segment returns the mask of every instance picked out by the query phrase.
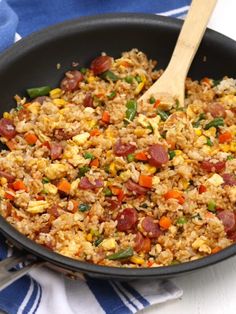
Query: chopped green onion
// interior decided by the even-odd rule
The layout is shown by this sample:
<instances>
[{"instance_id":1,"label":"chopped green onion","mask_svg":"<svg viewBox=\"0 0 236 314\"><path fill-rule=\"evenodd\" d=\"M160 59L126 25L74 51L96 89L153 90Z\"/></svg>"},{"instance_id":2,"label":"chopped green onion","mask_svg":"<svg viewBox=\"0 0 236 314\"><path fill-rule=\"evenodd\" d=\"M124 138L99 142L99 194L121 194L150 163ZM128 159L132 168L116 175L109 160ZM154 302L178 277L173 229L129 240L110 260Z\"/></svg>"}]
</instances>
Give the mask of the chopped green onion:
<instances>
[{"instance_id":1,"label":"chopped green onion","mask_svg":"<svg viewBox=\"0 0 236 314\"><path fill-rule=\"evenodd\" d=\"M213 80L213 85L214 87L218 85L219 83L220 85L221 80Z\"/></svg>"},{"instance_id":2,"label":"chopped green onion","mask_svg":"<svg viewBox=\"0 0 236 314\"><path fill-rule=\"evenodd\" d=\"M134 253L133 252L133 248L129 247L128 248L121 250L116 253L114 253L110 255L109 254L106 258L110 260L117 260L132 257Z\"/></svg>"},{"instance_id":3,"label":"chopped green onion","mask_svg":"<svg viewBox=\"0 0 236 314\"><path fill-rule=\"evenodd\" d=\"M138 83L141 83L142 81L141 77L140 77L138 74L135 78Z\"/></svg>"},{"instance_id":4,"label":"chopped green onion","mask_svg":"<svg viewBox=\"0 0 236 314\"><path fill-rule=\"evenodd\" d=\"M80 67L80 71L82 74L86 74L86 73L88 69L84 67L82 67L81 69Z\"/></svg>"},{"instance_id":5,"label":"chopped green onion","mask_svg":"<svg viewBox=\"0 0 236 314\"><path fill-rule=\"evenodd\" d=\"M44 184L47 183L51 182L49 181L51 180L46 177L45 176L42 180L43 185Z\"/></svg>"},{"instance_id":6,"label":"chopped green onion","mask_svg":"<svg viewBox=\"0 0 236 314\"><path fill-rule=\"evenodd\" d=\"M133 77L131 76L126 76L124 79L127 83L132 84L133 80Z\"/></svg>"},{"instance_id":7,"label":"chopped green onion","mask_svg":"<svg viewBox=\"0 0 236 314\"><path fill-rule=\"evenodd\" d=\"M18 106L14 109L17 111L23 110L21 109L25 108L21 105Z\"/></svg>"},{"instance_id":8,"label":"chopped green onion","mask_svg":"<svg viewBox=\"0 0 236 314\"><path fill-rule=\"evenodd\" d=\"M193 215L192 218L193 219L203 220L202 219L202 218L198 212L197 214Z\"/></svg>"},{"instance_id":9,"label":"chopped green onion","mask_svg":"<svg viewBox=\"0 0 236 314\"><path fill-rule=\"evenodd\" d=\"M228 157L227 155L227 160L233 160L234 158L234 156L230 155Z\"/></svg>"},{"instance_id":10,"label":"chopped green onion","mask_svg":"<svg viewBox=\"0 0 236 314\"><path fill-rule=\"evenodd\" d=\"M90 168L88 166L84 166L80 168L79 169L79 173L78 174L79 178L83 177L84 176L86 172L88 172Z\"/></svg>"},{"instance_id":11,"label":"chopped green onion","mask_svg":"<svg viewBox=\"0 0 236 314\"><path fill-rule=\"evenodd\" d=\"M35 98L40 96L44 96L48 95L51 89L49 86L44 86L40 87L32 88L26 90L30 98Z\"/></svg>"},{"instance_id":12,"label":"chopped green onion","mask_svg":"<svg viewBox=\"0 0 236 314\"><path fill-rule=\"evenodd\" d=\"M162 121L166 121L169 116L169 113L160 109L157 109L157 113L160 117Z\"/></svg>"},{"instance_id":13,"label":"chopped green onion","mask_svg":"<svg viewBox=\"0 0 236 314\"><path fill-rule=\"evenodd\" d=\"M106 197L107 196L112 196L113 195L111 190L109 188L105 188L103 191Z\"/></svg>"},{"instance_id":14,"label":"chopped green onion","mask_svg":"<svg viewBox=\"0 0 236 314\"><path fill-rule=\"evenodd\" d=\"M187 223L187 219L185 217L182 217L178 218L178 219L176 223L178 225L183 225Z\"/></svg>"},{"instance_id":15,"label":"chopped green onion","mask_svg":"<svg viewBox=\"0 0 236 314\"><path fill-rule=\"evenodd\" d=\"M210 138L207 138L207 140L206 145L211 146L213 146L213 143Z\"/></svg>"},{"instance_id":16,"label":"chopped green onion","mask_svg":"<svg viewBox=\"0 0 236 314\"><path fill-rule=\"evenodd\" d=\"M81 212L84 212L90 209L90 205L88 204L80 204L78 207Z\"/></svg>"},{"instance_id":17,"label":"chopped green onion","mask_svg":"<svg viewBox=\"0 0 236 314\"><path fill-rule=\"evenodd\" d=\"M150 130L152 132L149 132L149 134L153 134L154 132L153 126L149 123L149 124L146 128Z\"/></svg>"},{"instance_id":18,"label":"chopped green onion","mask_svg":"<svg viewBox=\"0 0 236 314\"><path fill-rule=\"evenodd\" d=\"M156 101L156 99L152 96L151 98L150 96L149 102L150 104L154 104Z\"/></svg>"},{"instance_id":19,"label":"chopped green onion","mask_svg":"<svg viewBox=\"0 0 236 314\"><path fill-rule=\"evenodd\" d=\"M94 241L94 245L97 246L103 241L103 237L102 236L100 237Z\"/></svg>"},{"instance_id":20,"label":"chopped green onion","mask_svg":"<svg viewBox=\"0 0 236 314\"><path fill-rule=\"evenodd\" d=\"M114 91L112 91L107 97L109 98L107 99L112 99L116 96L116 92Z\"/></svg>"},{"instance_id":21,"label":"chopped green onion","mask_svg":"<svg viewBox=\"0 0 236 314\"><path fill-rule=\"evenodd\" d=\"M108 70L106 71L100 75L101 78L107 81L117 82L115 81L119 80L119 77L112 72L113 71Z\"/></svg>"},{"instance_id":22,"label":"chopped green onion","mask_svg":"<svg viewBox=\"0 0 236 314\"><path fill-rule=\"evenodd\" d=\"M216 205L214 201L209 201L208 204L208 209L207 207L208 211L215 213L215 211Z\"/></svg>"},{"instance_id":23,"label":"chopped green onion","mask_svg":"<svg viewBox=\"0 0 236 314\"><path fill-rule=\"evenodd\" d=\"M224 126L224 119L222 118L216 118L212 120L212 121L205 125L204 129L207 130L211 128L211 127L215 127L218 128L220 126Z\"/></svg>"},{"instance_id":24,"label":"chopped green onion","mask_svg":"<svg viewBox=\"0 0 236 314\"><path fill-rule=\"evenodd\" d=\"M128 162L132 162L136 159L135 158L134 154L128 154L127 157Z\"/></svg>"},{"instance_id":25,"label":"chopped green onion","mask_svg":"<svg viewBox=\"0 0 236 314\"><path fill-rule=\"evenodd\" d=\"M170 151L168 152L170 160L172 160L176 155L175 151Z\"/></svg>"},{"instance_id":26,"label":"chopped green onion","mask_svg":"<svg viewBox=\"0 0 236 314\"><path fill-rule=\"evenodd\" d=\"M196 120L198 121L193 122L192 124L194 128L198 128L200 126L200 122L206 118L205 114L203 113L202 113L198 116L200 117Z\"/></svg>"},{"instance_id":27,"label":"chopped green onion","mask_svg":"<svg viewBox=\"0 0 236 314\"><path fill-rule=\"evenodd\" d=\"M87 159L94 159L94 157L92 153L86 152L84 154L84 158Z\"/></svg>"},{"instance_id":28,"label":"chopped green onion","mask_svg":"<svg viewBox=\"0 0 236 314\"><path fill-rule=\"evenodd\" d=\"M127 100L126 106L127 110L126 111L126 119L130 120L128 121L133 121L134 118L137 112L137 102L134 100L129 100L128 102Z\"/></svg>"}]
</instances>

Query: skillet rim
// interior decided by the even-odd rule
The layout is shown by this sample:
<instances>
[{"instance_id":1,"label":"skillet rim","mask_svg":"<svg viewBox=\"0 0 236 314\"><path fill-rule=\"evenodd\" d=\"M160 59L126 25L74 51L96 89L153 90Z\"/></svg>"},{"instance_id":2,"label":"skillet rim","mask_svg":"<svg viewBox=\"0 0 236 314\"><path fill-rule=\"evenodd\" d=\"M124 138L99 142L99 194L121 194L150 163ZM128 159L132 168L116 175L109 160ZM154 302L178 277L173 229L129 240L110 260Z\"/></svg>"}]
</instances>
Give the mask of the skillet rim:
<instances>
[{"instance_id":1,"label":"skillet rim","mask_svg":"<svg viewBox=\"0 0 236 314\"><path fill-rule=\"evenodd\" d=\"M175 265L150 268L122 268L97 265L79 261L59 254L51 251L29 239L18 231L12 226L0 215L0 231L18 247L20 247L38 257L65 269L103 277L116 278L142 278L159 277L157 278L171 277L209 266L224 260L236 254L236 243L218 253L193 261ZM11 66L11 63L25 54L29 53L42 44L49 42L51 38L59 39L65 35L75 33L83 29L89 31L97 27L121 25L128 25L132 26L144 24L150 27L160 26L176 30L180 30L183 21L171 18L152 14L128 13L116 13L114 14L103 14L71 20L51 26L40 31L32 33L30 36L22 39L0 55L0 70ZM207 29L205 36L205 41L209 38L224 46L229 48L236 45L235 41L213 30Z\"/></svg>"}]
</instances>

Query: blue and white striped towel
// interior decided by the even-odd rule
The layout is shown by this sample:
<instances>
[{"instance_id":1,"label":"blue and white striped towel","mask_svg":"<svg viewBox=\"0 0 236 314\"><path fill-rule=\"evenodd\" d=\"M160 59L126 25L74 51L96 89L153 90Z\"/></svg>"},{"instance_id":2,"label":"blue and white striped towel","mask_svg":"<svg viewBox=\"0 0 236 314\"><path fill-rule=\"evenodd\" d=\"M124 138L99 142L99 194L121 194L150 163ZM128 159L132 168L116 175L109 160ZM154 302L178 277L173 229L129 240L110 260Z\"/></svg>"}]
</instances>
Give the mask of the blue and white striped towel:
<instances>
[{"instance_id":1,"label":"blue and white striped towel","mask_svg":"<svg viewBox=\"0 0 236 314\"><path fill-rule=\"evenodd\" d=\"M165 280L160 281L154 280L125 282L105 281L88 278L86 282L69 280L61 275L45 268L33 271L0 292L0 309L10 314L32 313L43 314L73 314L77 313L84 314L102 313L113 314L127 314L134 313L146 307L178 298L182 295L182 290L177 287L170 281ZM111 12L134 12L159 13L176 17L181 17L187 13L190 0L149 0L145 1L139 0L132 0L128 1L116 0L49 0L7 0L0 0L0 51L2 51L13 43L16 31L22 36L26 36L32 32L64 20L87 15ZM12 252L7 246L4 238L0 235L0 260L10 256Z\"/></svg>"}]
</instances>

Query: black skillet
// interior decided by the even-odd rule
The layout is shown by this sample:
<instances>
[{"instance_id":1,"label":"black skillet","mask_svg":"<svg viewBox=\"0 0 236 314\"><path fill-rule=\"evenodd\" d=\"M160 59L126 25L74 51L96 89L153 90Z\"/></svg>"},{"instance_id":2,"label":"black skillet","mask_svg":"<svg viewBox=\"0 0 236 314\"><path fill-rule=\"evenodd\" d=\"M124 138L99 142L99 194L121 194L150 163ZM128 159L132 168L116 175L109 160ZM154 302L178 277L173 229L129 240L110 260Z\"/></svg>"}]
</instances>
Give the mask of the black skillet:
<instances>
[{"instance_id":1,"label":"black skillet","mask_svg":"<svg viewBox=\"0 0 236 314\"><path fill-rule=\"evenodd\" d=\"M0 92L1 114L14 106L13 97L16 93L24 95L26 88L45 85L56 87L66 70L70 69L72 61L77 61L83 66L89 65L90 61L104 51L108 54L115 57L119 56L121 52L136 48L145 52L149 58L158 59L158 68L165 68L171 56L182 22L178 20L153 15L139 14L115 14L84 18L63 23L46 29L21 40L0 56ZM171 277L215 264L236 254L236 245L232 245L218 253L198 260L177 265L156 268L130 269L99 266L71 259L53 252L31 241L8 224L4 219L0 216L0 230L12 244L21 250L23 255L29 254L35 257L38 262L43 261L48 265L66 273L85 274L102 278L138 279L154 277L158 278ZM236 42L212 30L207 30L189 73L192 78L199 79L206 76L218 79L226 75L233 77L236 75L236 64L235 60L236 50ZM57 64L61 64L61 68L57 70ZM3 269L10 268L3 264Z\"/></svg>"}]
</instances>

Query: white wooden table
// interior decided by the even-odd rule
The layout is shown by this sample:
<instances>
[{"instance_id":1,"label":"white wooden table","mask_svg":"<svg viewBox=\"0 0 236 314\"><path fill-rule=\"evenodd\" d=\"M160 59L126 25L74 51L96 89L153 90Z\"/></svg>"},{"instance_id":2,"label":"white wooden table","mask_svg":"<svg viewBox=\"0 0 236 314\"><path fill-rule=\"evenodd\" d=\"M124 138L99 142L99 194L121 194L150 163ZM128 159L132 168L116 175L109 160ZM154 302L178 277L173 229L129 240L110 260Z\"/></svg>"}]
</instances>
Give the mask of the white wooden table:
<instances>
[{"instance_id":1,"label":"white wooden table","mask_svg":"<svg viewBox=\"0 0 236 314\"><path fill-rule=\"evenodd\" d=\"M144 314L210 314L232 314L236 313L236 257L234 257L211 267L206 268L188 275L173 279L177 286L183 289L184 293L181 299L176 300L150 307L140 312ZM236 20L235 16L236 8L236 0L218 0L216 8L209 24L209 27L228 36L236 40Z\"/></svg>"}]
</instances>

